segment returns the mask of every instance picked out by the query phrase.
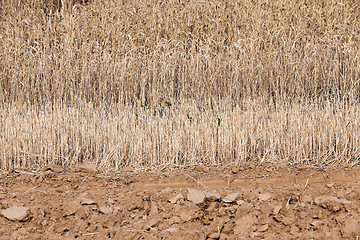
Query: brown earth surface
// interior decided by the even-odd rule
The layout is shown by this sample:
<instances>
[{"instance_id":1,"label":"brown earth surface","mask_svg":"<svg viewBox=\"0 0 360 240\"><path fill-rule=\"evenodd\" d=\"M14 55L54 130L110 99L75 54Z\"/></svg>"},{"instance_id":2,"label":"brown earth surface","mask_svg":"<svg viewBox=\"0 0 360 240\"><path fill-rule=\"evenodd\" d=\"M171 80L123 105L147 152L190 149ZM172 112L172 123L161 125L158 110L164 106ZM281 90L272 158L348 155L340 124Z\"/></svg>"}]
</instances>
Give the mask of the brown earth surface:
<instances>
[{"instance_id":1,"label":"brown earth surface","mask_svg":"<svg viewBox=\"0 0 360 240\"><path fill-rule=\"evenodd\" d=\"M49 166L40 171L33 171L20 169L0 173L0 239L161 239L342 239L360 239L360 180L359 167L326 169L302 168L291 168L281 165L247 163L237 167L224 167L220 168L199 166L149 171L126 168L118 172L103 173L90 164L66 169L54 166Z\"/></svg>"}]
</instances>

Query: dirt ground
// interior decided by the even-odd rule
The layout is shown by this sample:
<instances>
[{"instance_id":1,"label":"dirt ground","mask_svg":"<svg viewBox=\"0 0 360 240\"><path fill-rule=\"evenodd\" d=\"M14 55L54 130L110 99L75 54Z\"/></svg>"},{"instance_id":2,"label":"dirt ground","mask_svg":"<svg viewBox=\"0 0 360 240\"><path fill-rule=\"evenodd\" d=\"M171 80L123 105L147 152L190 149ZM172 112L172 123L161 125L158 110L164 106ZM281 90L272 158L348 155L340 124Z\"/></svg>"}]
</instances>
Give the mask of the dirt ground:
<instances>
[{"instance_id":1,"label":"dirt ground","mask_svg":"<svg viewBox=\"0 0 360 240\"><path fill-rule=\"evenodd\" d=\"M198 166L158 171L145 171L126 168L119 172L103 173L90 164L66 169L54 166L49 166L40 171L18 170L0 173L0 239L147 239L340 239L360 239L360 167L328 169L324 170L308 168L296 169L280 165L258 164L252 163L236 167L221 168Z\"/></svg>"}]
</instances>

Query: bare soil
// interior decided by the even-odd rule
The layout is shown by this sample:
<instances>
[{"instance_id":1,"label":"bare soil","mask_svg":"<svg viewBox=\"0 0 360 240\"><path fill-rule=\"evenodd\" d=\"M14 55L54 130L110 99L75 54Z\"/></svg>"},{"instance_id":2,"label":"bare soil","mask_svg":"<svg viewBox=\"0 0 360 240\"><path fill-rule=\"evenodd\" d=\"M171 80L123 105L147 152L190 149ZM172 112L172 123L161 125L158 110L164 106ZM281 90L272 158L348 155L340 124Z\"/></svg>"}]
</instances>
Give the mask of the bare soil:
<instances>
[{"instance_id":1,"label":"bare soil","mask_svg":"<svg viewBox=\"0 0 360 240\"><path fill-rule=\"evenodd\" d=\"M49 166L40 171L32 171L20 169L0 173L0 239L161 239L314 239L360 239L360 180L359 167L326 169L304 168L291 168L281 165L247 163L237 167L213 167L197 166L158 171L147 171L125 168L118 172L103 173L90 164L65 169L55 166Z\"/></svg>"}]
</instances>

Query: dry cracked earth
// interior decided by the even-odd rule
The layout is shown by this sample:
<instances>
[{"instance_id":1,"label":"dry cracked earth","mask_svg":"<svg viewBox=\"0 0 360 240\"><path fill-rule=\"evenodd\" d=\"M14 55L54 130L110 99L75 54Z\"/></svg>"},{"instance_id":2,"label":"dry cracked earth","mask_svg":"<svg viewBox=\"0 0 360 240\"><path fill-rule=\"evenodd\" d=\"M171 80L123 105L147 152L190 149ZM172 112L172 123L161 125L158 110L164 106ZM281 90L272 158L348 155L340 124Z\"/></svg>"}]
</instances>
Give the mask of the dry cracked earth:
<instances>
[{"instance_id":1,"label":"dry cracked earth","mask_svg":"<svg viewBox=\"0 0 360 240\"><path fill-rule=\"evenodd\" d=\"M360 167L325 169L301 168L288 168L282 165L247 163L237 167L213 167L197 166L158 171L147 171L125 168L118 172L100 172L92 163L66 169L55 166L48 166L38 171L15 169L9 172L0 172L0 239L183 239L360 239Z\"/></svg>"}]
</instances>

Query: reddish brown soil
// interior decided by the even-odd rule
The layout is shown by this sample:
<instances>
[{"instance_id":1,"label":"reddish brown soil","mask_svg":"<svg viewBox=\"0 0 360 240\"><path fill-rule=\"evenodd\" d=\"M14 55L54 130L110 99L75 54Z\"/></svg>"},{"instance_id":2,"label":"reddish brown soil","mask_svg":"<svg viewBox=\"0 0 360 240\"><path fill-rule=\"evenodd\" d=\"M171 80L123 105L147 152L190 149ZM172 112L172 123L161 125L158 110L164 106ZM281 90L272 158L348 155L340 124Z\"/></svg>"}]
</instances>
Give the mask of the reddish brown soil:
<instances>
[{"instance_id":1,"label":"reddish brown soil","mask_svg":"<svg viewBox=\"0 0 360 240\"><path fill-rule=\"evenodd\" d=\"M201 166L154 172L134 170L128 168L116 173L100 173L91 164L72 168L68 170L57 167L48 167L39 172L20 170L0 173L0 219L0 239L135 239L270 239L360 239L360 180L359 167L329 169L323 170L306 168L302 169L291 169L278 165L257 165L253 163L244 165L238 168L209 168ZM22 206L28 208L27 215L19 219L8 219L3 211L15 206ZM214 196L203 199L203 193L218 193L222 198ZM232 193L237 198L232 202L224 197Z\"/></svg>"}]
</instances>

